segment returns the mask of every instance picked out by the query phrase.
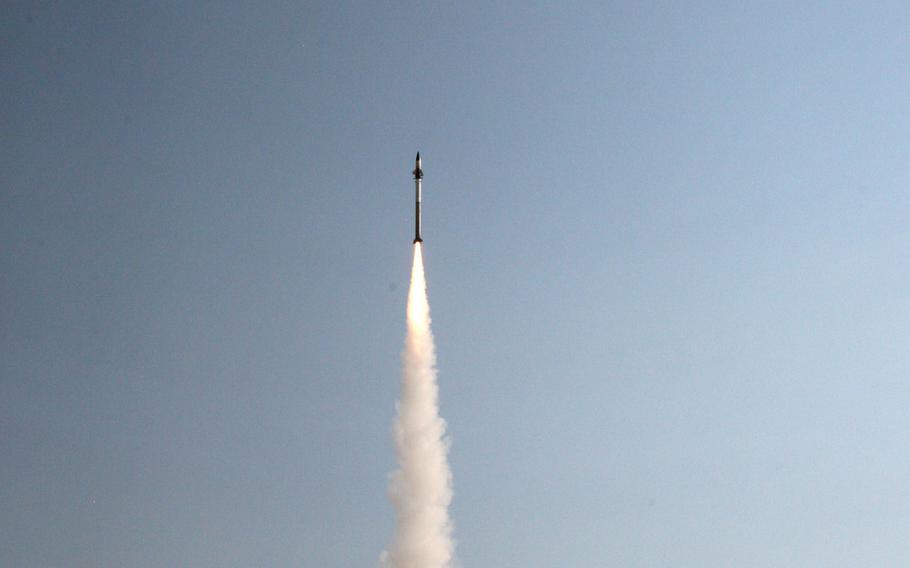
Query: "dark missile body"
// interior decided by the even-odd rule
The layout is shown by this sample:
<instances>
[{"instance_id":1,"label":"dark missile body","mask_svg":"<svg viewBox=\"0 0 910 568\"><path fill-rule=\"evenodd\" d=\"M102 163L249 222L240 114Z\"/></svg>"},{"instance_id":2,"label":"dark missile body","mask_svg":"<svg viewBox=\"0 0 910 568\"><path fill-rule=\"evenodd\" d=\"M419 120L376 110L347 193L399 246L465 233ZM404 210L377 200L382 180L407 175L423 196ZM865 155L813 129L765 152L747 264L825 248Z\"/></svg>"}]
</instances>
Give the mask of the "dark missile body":
<instances>
[{"instance_id":1,"label":"dark missile body","mask_svg":"<svg viewBox=\"0 0 910 568\"><path fill-rule=\"evenodd\" d=\"M413 243L419 243L423 242L421 236L421 213L422 193L421 182L422 184L423 173L421 167L421 161L419 151L416 157L415 169L412 171L415 182L415 237Z\"/></svg>"}]
</instances>

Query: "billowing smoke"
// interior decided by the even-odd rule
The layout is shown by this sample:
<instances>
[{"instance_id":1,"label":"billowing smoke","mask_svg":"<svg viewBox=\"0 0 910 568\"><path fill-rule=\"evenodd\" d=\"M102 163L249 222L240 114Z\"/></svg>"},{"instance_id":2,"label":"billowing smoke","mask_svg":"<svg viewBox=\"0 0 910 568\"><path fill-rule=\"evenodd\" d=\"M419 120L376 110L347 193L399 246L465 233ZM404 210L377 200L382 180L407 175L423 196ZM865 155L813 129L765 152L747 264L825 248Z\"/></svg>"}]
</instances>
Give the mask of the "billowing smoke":
<instances>
[{"instance_id":1,"label":"billowing smoke","mask_svg":"<svg viewBox=\"0 0 910 568\"><path fill-rule=\"evenodd\" d=\"M452 496L451 473L447 462L448 440L445 435L445 421L439 416L435 361L435 349L431 328L421 246L419 242L415 244L413 265L407 305L407 332L402 360L401 398L397 407L398 412L393 431L399 469L392 474L389 491L390 498L396 510L396 527L393 541L382 555L382 565L391 568L448 568L451 564L454 546L448 509Z\"/></svg>"}]
</instances>

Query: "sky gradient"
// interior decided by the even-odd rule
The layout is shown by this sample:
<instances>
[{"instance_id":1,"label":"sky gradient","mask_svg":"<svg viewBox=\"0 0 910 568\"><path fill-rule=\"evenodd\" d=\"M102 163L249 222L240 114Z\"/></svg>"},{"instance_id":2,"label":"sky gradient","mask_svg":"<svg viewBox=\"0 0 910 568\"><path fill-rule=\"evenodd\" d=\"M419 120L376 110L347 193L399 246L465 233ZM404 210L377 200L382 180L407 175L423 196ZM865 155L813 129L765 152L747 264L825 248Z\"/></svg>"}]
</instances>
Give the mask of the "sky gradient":
<instances>
[{"instance_id":1,"label":"sky gradient","mask_svg":"<svg viewBox=\"0 0 910 568\"><path fill-rule=\"evenodd\" d=\"M394 525L385 487L395 464L390 432L398 389L411 249L414 152L423 155L425 262L438 353L441 409L451 434L456 555L464 568L583 566L630 567L903 567L910 564L910 257L910 10L906 2L574 2L565 7L538 3L331 3L7 2L0 15L0 565L39 567L375 567Z\"/></svg>"}]
</instances>

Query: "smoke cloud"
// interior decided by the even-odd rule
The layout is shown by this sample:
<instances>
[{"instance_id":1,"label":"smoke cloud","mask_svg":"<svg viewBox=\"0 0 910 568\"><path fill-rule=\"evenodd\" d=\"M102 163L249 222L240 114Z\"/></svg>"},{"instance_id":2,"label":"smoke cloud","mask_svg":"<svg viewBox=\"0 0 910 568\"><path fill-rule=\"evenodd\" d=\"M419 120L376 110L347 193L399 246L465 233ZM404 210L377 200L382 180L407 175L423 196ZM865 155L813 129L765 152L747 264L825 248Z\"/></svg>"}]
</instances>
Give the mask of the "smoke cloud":
<instances>
[{"instance_id":1,"label":"smoke cloud","mask_svg":"<svg viewBox=\"0 0 910 568\"><path fill-rule=\"evenodd\" d=\"M393 541L381 557L383 566L390 568L447 568L451 566L454 548L448 508L452 498L452 480L447 460L448 440L445 435L446 422L439 416L434 342L430 326L430 316L420 242L415 244L413 266L407 304L407 333L402 358L401 398L397 406L398 412L393 431L399 469L392 474L389 489L390 499L396 511L396 527Z\"/></svg>"}]
</instances>

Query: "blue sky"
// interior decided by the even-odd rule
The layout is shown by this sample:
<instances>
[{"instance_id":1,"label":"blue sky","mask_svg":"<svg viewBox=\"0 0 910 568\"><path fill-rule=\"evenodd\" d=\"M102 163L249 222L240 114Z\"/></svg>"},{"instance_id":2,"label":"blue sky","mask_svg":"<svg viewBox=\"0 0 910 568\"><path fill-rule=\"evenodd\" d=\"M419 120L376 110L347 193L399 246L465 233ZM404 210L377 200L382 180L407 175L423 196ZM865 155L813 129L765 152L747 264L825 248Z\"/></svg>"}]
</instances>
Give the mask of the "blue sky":
<instances>
[{"instance_id":1,"label":"blue sky","mask_svg":"<svg viewBox=\"0 0 910 568\"><path fill-rule=\"evenodd\" d=\"M394 460L390 431L397 392L411 245L413 152L424 157L425 254L439 359L442 412L449 423L458 558L464 567L639 566L906 566L910 560L908 329L910 178L910 10L903 2L456 4L264 3L84 3L7 3L0 19L0 197L0 564L7 566L314 566L373 566L392 533L393 513L384 493Z\"/></svg>"}]
</instances>

